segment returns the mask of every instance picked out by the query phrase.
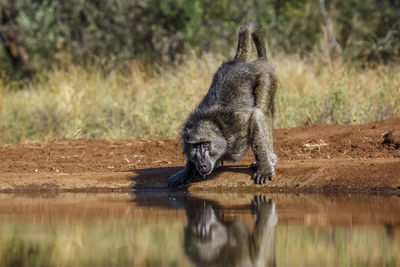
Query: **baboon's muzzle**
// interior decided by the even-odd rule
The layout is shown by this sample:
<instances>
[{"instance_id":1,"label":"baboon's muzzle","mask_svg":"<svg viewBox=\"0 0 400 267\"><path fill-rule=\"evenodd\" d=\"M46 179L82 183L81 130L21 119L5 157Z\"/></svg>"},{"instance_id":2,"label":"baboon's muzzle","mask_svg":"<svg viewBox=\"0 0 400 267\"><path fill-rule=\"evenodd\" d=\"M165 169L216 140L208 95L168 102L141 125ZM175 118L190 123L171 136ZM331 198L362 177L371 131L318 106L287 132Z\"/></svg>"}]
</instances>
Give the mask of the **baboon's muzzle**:
<instances>
[{"instance_id":1,"label":"baboon's muzzle","mask_svg":"<svg viewBox=\"0 0 400 267\"><path fill-rule=\"evenodd\" d=\"M203 175L207 175L211 173L212 169L211 163L208 161L200 161L197 165L197 169L200 174Z\"/></svg>"}]
</instances>

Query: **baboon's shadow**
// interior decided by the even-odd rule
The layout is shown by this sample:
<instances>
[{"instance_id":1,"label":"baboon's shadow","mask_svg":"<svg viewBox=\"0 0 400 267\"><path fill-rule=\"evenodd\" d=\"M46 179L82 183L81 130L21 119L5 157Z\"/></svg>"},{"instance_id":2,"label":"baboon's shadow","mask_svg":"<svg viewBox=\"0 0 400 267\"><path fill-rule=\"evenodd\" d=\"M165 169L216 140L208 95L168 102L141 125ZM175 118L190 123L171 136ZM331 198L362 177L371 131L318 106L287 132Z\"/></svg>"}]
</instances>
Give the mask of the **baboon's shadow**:
<instances>
[{"instance_id":1,"label":"baboon's shadow","mask_svg":"<svg viewBox=\"0 0 400 267\"><path fill-rule=\"evenodd\" d=\"M184 168L184 166L181 167L170 167L150 168L134 170L131 171L136 175L132 177L132 181L134 181L134 185L131 188L135 190L166 189L168 188L167 182L169 177L173 174ZM182 190L187 189L191 184L204 182L204 181L217 179L225 173L228 172L239 173L244 174L249 176L249 179L254 171L249 165L231 165L227 166L222 166L213 171L212 174L204 178L198 174L191 178L187 184L180 185L177 189Z\"/></svg>"},{"instance_id":2,"label":"baboon's shadow","mask_svg":"<svg viewBox=\"0 0 400 267\"><path fill-rule=\"evenodd\" d=\"M213 171L212 174L204 178L198 174L195 175L189 182L193 184L195 183L199 183L203 182L207 180L213 180L217 179L225 174L229 172L245 174L249 176L249 180L254 170L247 165L229 165L227 166L221 166Z\"/></svg>"}]
</instances>

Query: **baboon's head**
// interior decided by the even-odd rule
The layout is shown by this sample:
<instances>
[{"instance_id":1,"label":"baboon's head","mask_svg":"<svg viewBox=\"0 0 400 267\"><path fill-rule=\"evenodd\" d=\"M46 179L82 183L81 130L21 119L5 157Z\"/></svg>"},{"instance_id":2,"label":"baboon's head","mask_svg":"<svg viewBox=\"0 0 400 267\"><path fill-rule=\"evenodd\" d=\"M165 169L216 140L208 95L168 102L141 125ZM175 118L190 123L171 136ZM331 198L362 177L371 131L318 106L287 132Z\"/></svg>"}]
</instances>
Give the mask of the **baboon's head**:
<instances>
[{"instance_id":1,"label":"baboon's head","mask_svg":"<svg viewBox=\"0 0 400 267\"><path fill-rule=\"evenodd\" d=\"M225 225L220 220L218 211L213 208L210 203L204 201L203 203L199 202L197 207L191 207L195 210L189 211L192 213L188 215L188 223L185 229L185 239L184 244L186 252L190 258L201 265L212 262L218 259L223 249L226 245L228 240L228 232Z\"/></svg>"},{"instance_id":2,"label":"baboon's head","mask_svg":"<svg viewBox=\"0 0 400 267\"><path fill-rule=\"evenodd\" d=\"M182 135L184 143L184 152L188 160L192 161L196 166L197 171L203 176L208 175L211 173L217 161L225 154L226 148L226 141L219 128L213 123L207 120L201 120L193 124L188 123L185 127Z\"/></svg>"}]
</instances>

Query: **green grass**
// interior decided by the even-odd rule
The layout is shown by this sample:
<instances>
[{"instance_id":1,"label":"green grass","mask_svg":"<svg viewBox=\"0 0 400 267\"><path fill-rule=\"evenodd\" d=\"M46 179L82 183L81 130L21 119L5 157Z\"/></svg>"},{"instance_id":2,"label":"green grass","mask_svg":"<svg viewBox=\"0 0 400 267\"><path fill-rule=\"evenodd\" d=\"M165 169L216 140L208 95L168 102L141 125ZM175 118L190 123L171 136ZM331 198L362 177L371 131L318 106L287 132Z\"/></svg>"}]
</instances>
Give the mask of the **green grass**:
<instances>
[{"instance_id":1,"label":"green grass","mask_svg":"<svg viewBox=\"0 0 400 267\"><path fill-rule=\"evenodd\" d=\"M45 73L40 73L33 84L17 89L0 78L0 145L47 140L64 137L69 138L102 138L127 139L162 136L169 137L177 137L186 117L199 102L207 91L214 73L225 58L219 55L207 54L199 58L188 55L181 64L150 68L144 68L140 63L134 62L127 64L124 71L111 71L106 75L99 69L71 65ZM290 127L321 123L358 123L379 120L392 116L400 116L400 67L383 65L372 68L359 68L344 64L333 66L317 60L304 59L294 56L277 56L272 60L279 79L279 88L276 99L276 114L275 127Z\"/></svg>"}]
</instances>

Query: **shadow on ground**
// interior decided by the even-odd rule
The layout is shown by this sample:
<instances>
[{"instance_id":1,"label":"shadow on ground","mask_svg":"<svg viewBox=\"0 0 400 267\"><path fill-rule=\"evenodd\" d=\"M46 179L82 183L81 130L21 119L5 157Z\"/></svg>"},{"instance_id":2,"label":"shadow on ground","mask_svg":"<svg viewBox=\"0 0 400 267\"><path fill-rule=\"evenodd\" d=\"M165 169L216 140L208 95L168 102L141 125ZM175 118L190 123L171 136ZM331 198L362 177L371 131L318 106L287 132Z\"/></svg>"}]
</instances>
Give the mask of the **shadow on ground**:
<instances>
[{"instance_id":1,"label":"shadow on ground","mask_svg":"<svg viewBox=\"0 0 400 267\"><path fill-rule=\"evenodd\" d=\"M138 190L168 188L167 183L169 177L183 168L184 166L180 167L154 168L149 168L131 171L135 174L132 178L133 184L131 189ZM205 178L197 174L190 180L188 184L181 185L177 189L183 190L188 189L190 185L199 184L210 180L214 180L219 178L233 173L242 174L250 179L251 175L253 174L254 170L247 165L236 165L234 166L224 166L220 167L212 172L212 174Z\"/></svg>"}]
</instances>

